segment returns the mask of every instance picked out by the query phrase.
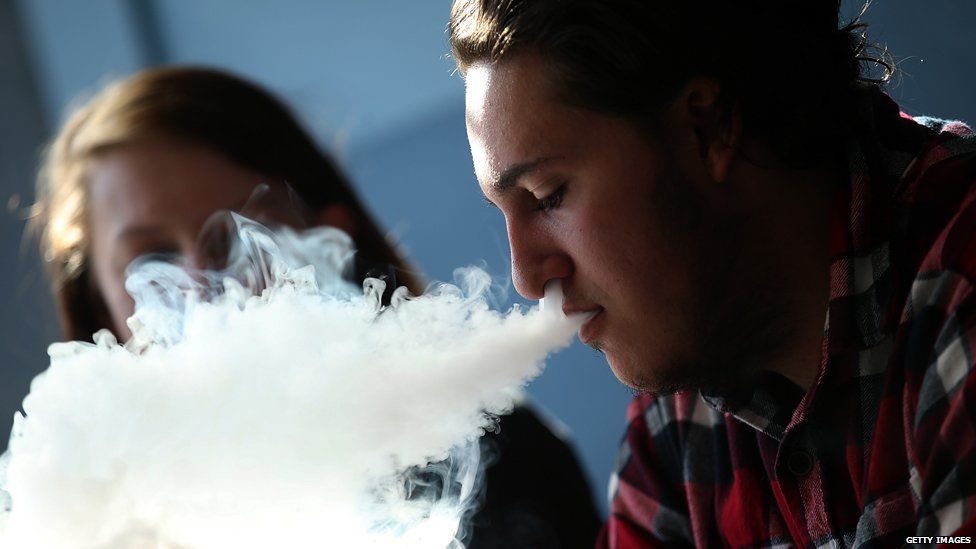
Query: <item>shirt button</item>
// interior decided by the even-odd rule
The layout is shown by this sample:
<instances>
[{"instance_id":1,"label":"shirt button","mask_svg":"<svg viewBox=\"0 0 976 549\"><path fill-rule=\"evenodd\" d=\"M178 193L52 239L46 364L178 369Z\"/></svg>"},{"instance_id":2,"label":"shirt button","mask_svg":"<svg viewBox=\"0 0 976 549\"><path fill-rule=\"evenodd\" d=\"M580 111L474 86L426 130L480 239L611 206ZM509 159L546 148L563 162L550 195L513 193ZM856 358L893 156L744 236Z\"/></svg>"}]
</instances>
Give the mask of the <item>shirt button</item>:
<instances>
[{"instance_id":1,"label":"shirt button","mask_svg":"<svg viewBox=\"0 0 976 549\"><path fill-rule=\"evenodd\" d=\"M805 476L810 473L813 467L813 459L809 452L802 450L794 450L789 456L787 463L788 470L795 476Z\"/></svg>"}]
</instances>

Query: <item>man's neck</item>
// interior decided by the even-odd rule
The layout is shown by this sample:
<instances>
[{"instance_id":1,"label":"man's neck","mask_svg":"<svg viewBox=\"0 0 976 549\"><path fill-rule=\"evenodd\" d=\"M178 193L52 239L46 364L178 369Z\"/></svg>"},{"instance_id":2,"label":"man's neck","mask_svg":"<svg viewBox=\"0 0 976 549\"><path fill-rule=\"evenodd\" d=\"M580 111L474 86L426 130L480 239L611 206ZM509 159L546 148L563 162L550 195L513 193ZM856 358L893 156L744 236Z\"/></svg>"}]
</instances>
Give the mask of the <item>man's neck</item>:
<instances>
[{"instance_id":1,"label":"man's neck","mask_svg":"<svg viewBox=\"0 0 976 549\"><path fill-rule=\"evenodd\" d=\"M846 175L842 168L833 165L804 170L757 169L751 186L754 192L752 204L755 213L750 222L750 240L756 244L753 250L756 268L767 270L763 277L774 285L772 298L779 300L788 326L779 350L771 357L766 369L780 373L804 389L813 385L820 371L825 319L829 297L829 229L833 188Z\"/></svg>"}]
</instances>

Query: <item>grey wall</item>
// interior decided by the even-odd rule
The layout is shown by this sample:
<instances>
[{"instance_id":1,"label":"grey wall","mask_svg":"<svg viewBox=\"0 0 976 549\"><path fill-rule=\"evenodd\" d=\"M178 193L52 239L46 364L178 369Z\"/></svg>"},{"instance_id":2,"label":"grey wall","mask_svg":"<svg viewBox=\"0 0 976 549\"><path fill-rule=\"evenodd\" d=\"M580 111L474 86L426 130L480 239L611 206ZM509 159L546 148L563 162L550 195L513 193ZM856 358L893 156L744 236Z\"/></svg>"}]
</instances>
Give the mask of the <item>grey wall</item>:
<instances>
[{"instance_id":1,"label":"grey wall","mask_svg":"<svg viewBox=\"0 0 976 549\"><path fill-rule=\"evenodd\" d=\"M251 0L0 0L0 227L0 284L0 431L6 432L8 419L27 390L29 379L46 365L44 346L58 336L36 258L22 242L22 210L7 213L6 202L17 195L22 206L31 203L31 181L39 144L58 123L71 99L91 91L107 80L157 62L192 62L222 66L259 81L290 101L322 144L338 155L359 186L368 205L400 241L431 279L449 280L454 267L480 263L506 283L508 275L508 249L502 219L483 204L474 181L463 126L463 87L447 58L443 30L451 0L282 0L274 2ZM891 92L911 112L953 116L976 122L973 98L975 41L970 28L976 17L976 3L965 0L894 1L877 1L868 17L876 33L902 61L903 77ZM577 345L551 362L548 372L530 388L536 400L564 421L572 433L600 499L603 495L630 394L616 382L605 363L590 351Z\"/></svg>"},{"instance_id":2,"label":"grey wall","mask_svg":"<svg viewBox=\"0 0 976 549\"><path fill-rule=\"evenodd\" d=\"M43 110L33 78L13 0L0 0L0 289L0 410L0 447L6 448L6 437L13 413L25 393L30 376L44 363L46 344L58 336L55 318L40 265L33 247L24 233L25 220L33 197L32 179L37 155L46 131L43 120Z\"/></svg>"}]
</instances>

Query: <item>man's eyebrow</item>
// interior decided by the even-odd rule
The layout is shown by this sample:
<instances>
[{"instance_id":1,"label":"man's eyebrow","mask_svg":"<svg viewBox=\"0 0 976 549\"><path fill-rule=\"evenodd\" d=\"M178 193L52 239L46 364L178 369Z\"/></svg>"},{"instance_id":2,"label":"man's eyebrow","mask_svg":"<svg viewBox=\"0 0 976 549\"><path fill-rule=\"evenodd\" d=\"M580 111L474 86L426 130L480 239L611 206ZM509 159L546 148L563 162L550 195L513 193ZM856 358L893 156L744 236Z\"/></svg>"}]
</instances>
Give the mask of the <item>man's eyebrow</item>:
<instances>
[{"instance_id":1,"label":"man's eyebrow","mask_svg":"<svg viewBox=\"0 0 976 549\"><path fill-rule=\"evenodd\" d=\"M495 192L502 193L515 186L520 178L529 173L538 169L544 165L562 158L562 156L550 156L535 159L531 161L515 164L507 168L500 176L490 183L490 186Z\"/></svg>"}]
</instances>

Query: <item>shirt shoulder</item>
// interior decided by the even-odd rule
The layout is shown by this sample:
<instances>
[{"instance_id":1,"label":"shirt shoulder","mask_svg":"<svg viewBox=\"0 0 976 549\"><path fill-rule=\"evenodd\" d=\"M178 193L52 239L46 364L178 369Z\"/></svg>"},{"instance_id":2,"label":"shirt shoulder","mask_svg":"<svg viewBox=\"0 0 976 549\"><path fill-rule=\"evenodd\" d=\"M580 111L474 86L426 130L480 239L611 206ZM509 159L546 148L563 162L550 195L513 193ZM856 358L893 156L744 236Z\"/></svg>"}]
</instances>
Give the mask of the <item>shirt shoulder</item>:
<instances>
[{"instance_id":1,"label":"shirt shoulder","mask_svg":"<svg viewBox=\"0 0 976 549\"><path fill-rule=\"evenodd\" d=\"M904 281L906 289L920 280L930 279L948 271L972 280L976 273L976 137L971 129L962 122L925 117L912 117L902 116L925 130L925 139L902 175L892 201L892 257L898 278Z\"/></svg>"}]
</instances>

